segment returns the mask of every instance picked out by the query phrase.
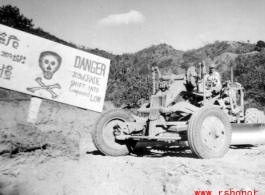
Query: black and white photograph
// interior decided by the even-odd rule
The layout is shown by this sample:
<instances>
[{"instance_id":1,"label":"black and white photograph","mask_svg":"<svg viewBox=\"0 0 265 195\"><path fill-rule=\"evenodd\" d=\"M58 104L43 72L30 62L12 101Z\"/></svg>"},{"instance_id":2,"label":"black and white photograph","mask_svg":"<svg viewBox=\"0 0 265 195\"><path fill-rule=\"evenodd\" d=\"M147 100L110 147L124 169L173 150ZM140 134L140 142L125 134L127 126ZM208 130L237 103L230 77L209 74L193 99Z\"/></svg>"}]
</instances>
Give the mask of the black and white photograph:
<instances>
[{"instance_id":1,"label":"black and white photograph","mask_svg":"<svg viewBox=\"0 0 265 195\"><path fill-rule=\"evenodd\" d=\"M0 0L0 195L265 195L265 10L265 0L259 0L61 0Z\"/></svg>"}]
</instances>

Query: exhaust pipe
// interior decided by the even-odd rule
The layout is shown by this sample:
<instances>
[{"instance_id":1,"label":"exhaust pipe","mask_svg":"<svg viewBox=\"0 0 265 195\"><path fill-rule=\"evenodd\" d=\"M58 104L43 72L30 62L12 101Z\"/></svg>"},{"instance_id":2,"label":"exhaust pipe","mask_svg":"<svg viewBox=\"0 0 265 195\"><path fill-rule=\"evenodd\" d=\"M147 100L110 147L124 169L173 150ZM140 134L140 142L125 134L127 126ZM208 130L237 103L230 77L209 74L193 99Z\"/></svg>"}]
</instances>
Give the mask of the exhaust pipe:
<instances>
[{"instance_id":1,"label":"exhaust pipe","mask_svg":"<svg viewBox=\"0 0 265 195\"><path fill-rule=\"evenodd\" d=\"M253 145L265 143L265 123L255 124L240 124L235 123L231 124L232 128L232 136L231 145Z\"/></svg>"}]
</instances>

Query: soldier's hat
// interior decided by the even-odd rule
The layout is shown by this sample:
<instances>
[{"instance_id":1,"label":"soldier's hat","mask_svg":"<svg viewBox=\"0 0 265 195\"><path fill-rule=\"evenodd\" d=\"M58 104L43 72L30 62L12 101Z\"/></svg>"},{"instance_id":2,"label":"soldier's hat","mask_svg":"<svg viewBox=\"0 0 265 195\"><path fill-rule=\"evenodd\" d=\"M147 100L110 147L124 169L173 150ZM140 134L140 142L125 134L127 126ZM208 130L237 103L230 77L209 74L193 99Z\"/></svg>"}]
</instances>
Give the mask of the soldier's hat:
<instances>
[{"instance_id":1,"label":"soldier's hat","mask_svg":"<svg viewBox=\"0 0 265 195\"><path fill-rule=\"evenodd\" d=\"M216 67L214 63L213 63L209 65L209 68L213 69L211 68L216 68Z\"/></svg>"}]
</instances>

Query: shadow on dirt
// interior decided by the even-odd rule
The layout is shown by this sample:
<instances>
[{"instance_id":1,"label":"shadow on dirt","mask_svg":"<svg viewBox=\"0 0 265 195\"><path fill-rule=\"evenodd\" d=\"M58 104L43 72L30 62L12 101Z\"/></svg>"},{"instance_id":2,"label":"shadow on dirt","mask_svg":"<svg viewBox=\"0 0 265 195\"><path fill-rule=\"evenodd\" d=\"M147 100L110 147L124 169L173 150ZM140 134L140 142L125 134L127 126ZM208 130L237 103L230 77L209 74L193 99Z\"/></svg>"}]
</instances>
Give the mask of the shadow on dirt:
<instances>
[{"instance_id":1,"label":"shadow on dirt","mask_svg":"<svg viewBox=\"0 0 265 195\"><path fill-rule=\"evenodd\" d=\"M142 148L134 150L131 155L137 157L156 157L154 158L163 157L176 157L193 158L197 158L195 154L194 155L188 147L166 148L162 148L158 147L160 148Z\"/></svg>"},{"instance_id":2,"label":"shadow on dirt","mask_svg":"<svg viewBox=\"0 0 265 195\"><path fill-rule=\"evenodd\" d=\"M86 154L97 155L104 156L100 151L96 150L93 151L87 152L86 153Z\"/></svg>"},{"instance_id":3,"label":"shadow on dirt","mask_svg":"<svg viewBox=\"0 0 265 195\"><path fill-rule=\"evenodd\" d=\"M235 146L230 146L230 149L252 149L258 146L254 145L237 145Z\"/></svg>"},{"instance_id":4,"label":"shadow on dirt","mask_svg":"<svg viewBox=\"0 0 265 195\"><path fill-rule=\"evenodd\" d=\"M156 158L167 157L176 157L193 158L197 158L195 154L194 155L188 147L183 148L179 147L180 148L137 148L131 152L130 156L139 157L152 157ZM87 154L104 156L100 151L96 150L95 151L87 152L85 153Z\"/></svg>"}]
</instances>

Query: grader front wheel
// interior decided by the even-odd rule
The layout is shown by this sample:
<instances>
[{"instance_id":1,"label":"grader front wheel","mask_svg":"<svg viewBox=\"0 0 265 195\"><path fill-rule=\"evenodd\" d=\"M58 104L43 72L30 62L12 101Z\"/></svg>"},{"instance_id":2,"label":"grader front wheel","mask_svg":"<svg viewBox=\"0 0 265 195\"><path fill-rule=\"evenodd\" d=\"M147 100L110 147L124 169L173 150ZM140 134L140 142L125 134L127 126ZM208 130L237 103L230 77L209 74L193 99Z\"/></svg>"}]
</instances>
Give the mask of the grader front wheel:
<instances>
[{"instance_id":1,"label":"grader front wheel","mask_svg":"<svg viewBox=\"0 0 265 195\"><path fill-rule=\"evenodd\" d=\"M217 107L209 106L205 106L200 109L194 113L189 122L188 129L188 141L192 151L200 158L219 158L225 155L230 145L231 141L231 125L228 118L224 112Z\"/></svg>"},{"instance_id":2,"label":"grader front wheel","mask_svg":"<svg viewBox=\"0 0 265 195\"><path fill-rule=\"evenodd\" d=\"M102 115L98 120L95 125L94 129L92 131L92 136L93 142L97 149L101 152L106 155L113 156L123 156L129 154L130 150L132 150L132 149L136 143L131 143L134 141L124 141L116 140L115 137L114 132L115 126L116 126L120 123L129 122L133 122L134 118L127 111L120 109L112 109L102 114Z\"/></svg>"}]
</instances>

